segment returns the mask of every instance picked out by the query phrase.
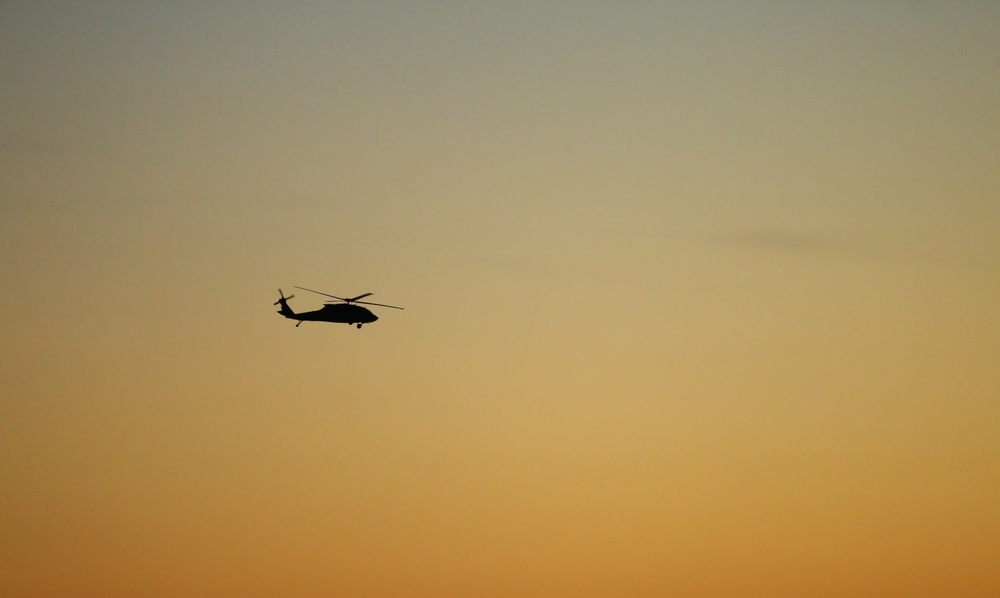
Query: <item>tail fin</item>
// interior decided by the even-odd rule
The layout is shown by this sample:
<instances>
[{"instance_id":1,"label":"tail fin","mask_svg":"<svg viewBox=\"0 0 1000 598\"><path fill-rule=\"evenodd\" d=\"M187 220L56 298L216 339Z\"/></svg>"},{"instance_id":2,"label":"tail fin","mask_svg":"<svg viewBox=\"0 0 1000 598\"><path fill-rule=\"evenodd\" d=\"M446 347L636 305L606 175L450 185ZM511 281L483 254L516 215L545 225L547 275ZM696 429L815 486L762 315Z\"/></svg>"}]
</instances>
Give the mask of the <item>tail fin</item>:
<instances>
[{"instance_id":1,"label":"tail fin","mask_svg":"<svg viewBox=\"0 0 1000 598\"><path fill-rule=\"evenodd\" d=\"M280 288L278 288L280 297L278 301L276 301L274 305L280 305L281 309L277 312L287 318L293 318L295 314L293 310L288 306L287 301L289 299L294 298L294 294L286 298Z\"/></svg>"}]
</instances>

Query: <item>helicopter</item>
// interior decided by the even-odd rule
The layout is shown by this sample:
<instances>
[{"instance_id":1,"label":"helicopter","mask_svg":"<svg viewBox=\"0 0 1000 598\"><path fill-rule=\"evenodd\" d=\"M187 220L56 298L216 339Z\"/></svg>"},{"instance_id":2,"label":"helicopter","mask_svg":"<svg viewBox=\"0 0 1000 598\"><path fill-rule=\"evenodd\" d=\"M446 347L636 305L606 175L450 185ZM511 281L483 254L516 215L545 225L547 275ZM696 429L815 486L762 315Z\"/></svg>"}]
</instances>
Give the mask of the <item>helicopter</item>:
<instances>
[{"instance_id":1,"label":"helicopter","mask_svg":"<svg viewBox=\"0 0 1000 598\"><path fill-rule=\"evenodd\" d=\"M278 288L280 299L273 305L280 305L281 309L277 313L287 318L297 320L296 327L305 321L312 321L351 324L360 329L363 324L376 321L378 317L360 304L391 308L403 310L402 307L363 301L360 300L373 294L367 293L351 298L344 298L302 287L296 286L295 288L337 299L337 302L326 302L322 308L314 311L296 313L287 305L287 300L294 298L294 295L284 296L282 290Z\"/></svg>"}]
</instances>

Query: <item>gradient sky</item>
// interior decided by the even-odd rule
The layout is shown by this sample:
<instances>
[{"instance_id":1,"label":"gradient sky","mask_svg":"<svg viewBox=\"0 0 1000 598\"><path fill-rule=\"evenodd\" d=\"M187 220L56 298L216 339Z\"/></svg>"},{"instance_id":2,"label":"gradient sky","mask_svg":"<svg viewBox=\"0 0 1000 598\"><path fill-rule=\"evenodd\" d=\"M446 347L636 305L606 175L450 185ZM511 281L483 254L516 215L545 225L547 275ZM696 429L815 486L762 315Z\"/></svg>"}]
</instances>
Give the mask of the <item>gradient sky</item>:
<instances>
[{"instance_id":1,"label":"gradient sky","mask_svg":"<svg viewBox=\"0 0 1000 598\"><path fill-rule=\"evenodd\" d=\"M2 2L0 8L0 273L5 284L0 370L0 593L10 597L871 596L1000 596L1000 3L993 1L580 2ZM296 285L398 305L373 325L294 324L273 313L278 289ZM323 298L299 290L291 307L314 310Z\"/></svg>"}]
</instances>

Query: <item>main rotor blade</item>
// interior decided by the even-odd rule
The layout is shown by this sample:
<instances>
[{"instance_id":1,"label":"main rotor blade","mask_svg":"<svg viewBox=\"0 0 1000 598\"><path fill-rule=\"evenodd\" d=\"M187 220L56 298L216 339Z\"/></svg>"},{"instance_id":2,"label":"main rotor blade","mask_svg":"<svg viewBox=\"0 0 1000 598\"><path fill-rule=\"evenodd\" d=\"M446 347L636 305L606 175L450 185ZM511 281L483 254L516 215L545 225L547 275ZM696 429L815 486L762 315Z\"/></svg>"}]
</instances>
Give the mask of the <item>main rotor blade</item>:
<instances>
[{"instance_id":1,"label":"main rotor blade","mask_svg":"<svg viewBox=\"0 0 1000 598\"><path fill-rule=\"evenodd\" d=\"M330 297L337 299L341 301L349 302L353 300L343 298L329 294L317 291L303 287L297 286L294 288L297 288L318 294Z\"/></svg>"},{"instance_id":2,"label":"main rotor blade","mask_svg":"<svg viewBox=\"0 0 1000 598\"><path fill-rule=\"evenodd\" d=\"M379 306L403 310L404 308L400 307L370 302L360 301L356 301L355 303L367 305Z\"/></svg>"},{"instance_id":3,"label":"main rotor blade","mask_svg":"<svg viewBox=\"0 0 1000 598\"><path fill-rule=\"evenodd\" d=\"M353 298L344 298L299 286L294 287L297 288L318 294L334 298L347 303L354 303L378 306L403 310L402 307L388 305L371 302L359 301L359 299L372 295L371 292L363 294Z\"/></svg>"}]
</instances>

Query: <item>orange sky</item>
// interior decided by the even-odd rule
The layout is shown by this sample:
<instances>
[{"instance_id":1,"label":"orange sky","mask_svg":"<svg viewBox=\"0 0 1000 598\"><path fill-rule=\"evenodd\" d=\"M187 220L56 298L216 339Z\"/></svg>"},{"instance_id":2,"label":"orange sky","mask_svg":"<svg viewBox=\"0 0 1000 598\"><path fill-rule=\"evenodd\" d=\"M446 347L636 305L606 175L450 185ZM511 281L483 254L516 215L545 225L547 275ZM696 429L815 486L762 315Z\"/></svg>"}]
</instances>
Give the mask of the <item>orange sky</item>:
<instances>
[{"instance_id":1,"label":"orange sky","mask_svg":"<svg viewBox=\"0 0 1000 598\"><path fill-rule=\"evenodd\" d=\"M1000 4L831 1L818 6L767 0L753 4L562 2L498 6L461 3L136 3L4 2L0 9L0 268L6 286L0 353L0 594L13 597L478 596L986 596L1000 594L1000 311L1000 37ZM285 321L270 304L296 285L402 306L363 328ZM294 310L319 308L324 298L296 290Z\"/></svg>"}]
</instances>

